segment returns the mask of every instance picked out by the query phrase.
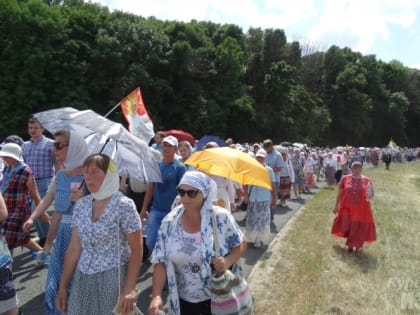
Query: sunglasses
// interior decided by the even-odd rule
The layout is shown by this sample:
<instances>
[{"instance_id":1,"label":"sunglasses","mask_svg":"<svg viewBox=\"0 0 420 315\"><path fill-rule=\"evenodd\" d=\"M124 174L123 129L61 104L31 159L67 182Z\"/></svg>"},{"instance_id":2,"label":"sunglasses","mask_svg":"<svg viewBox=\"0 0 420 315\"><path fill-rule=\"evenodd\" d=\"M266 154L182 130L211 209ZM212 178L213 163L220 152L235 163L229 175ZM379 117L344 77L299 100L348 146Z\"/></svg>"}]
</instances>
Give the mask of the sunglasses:
<instances>
[{"instance_id":1,"label":"sunglasses","mask_svg":"<svg viewBox=\"0 0 420 315\"><path fill-rule=\"evenodd\" d=\"M177 191L180 196L183 197L186 195L190 198L195 198L199 192L199 190L186 190L179 188L178 187Z\"/></svg>"},{"instance_id":2,"label":"sunglasses","mask_svg":"<svg viewBox=\"0 0 420 315\"><path fill-rule=\"evenodd\" d=\"M55 149L60 150L67 146L68 146L68 144L64 144L59 142L54 142L54 144L53 144Z\"/></svg>"}]
</instances>

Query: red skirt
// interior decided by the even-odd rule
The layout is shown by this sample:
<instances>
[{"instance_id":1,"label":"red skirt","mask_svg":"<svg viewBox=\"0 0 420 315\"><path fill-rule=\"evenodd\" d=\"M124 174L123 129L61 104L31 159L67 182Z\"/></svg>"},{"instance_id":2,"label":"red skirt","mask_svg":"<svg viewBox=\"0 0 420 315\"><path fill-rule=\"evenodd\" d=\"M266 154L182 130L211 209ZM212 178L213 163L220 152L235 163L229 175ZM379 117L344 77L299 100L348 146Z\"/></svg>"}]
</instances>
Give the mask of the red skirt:
<instances>
[{"instance_id":1,"label":"red skirt","mask_svg":"<svg viewBox=\"0 0 420 315\"><path fill-rule=\"evenodd\" d=\"M361 221L363 220L354 220L350 213L347 209L340 209L339 214L335 217L332 228L331 233L339 237L346 238L346 246L353 247L361 248L365 242L371 243L376 240L376 228L373 220ZM367 217L372 217L371 215L367 214Z\"/></svg>"}]
</instances>

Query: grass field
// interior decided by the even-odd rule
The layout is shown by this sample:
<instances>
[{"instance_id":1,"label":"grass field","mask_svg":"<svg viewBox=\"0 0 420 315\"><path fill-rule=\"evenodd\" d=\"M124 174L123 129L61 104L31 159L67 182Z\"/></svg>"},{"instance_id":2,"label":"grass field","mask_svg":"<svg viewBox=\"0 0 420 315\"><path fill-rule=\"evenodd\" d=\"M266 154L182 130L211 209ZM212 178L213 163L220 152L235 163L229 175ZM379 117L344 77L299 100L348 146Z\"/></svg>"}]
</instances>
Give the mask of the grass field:
<instances>
[{"instance_id":1,"label":"grass field","mask_svg":"<svg viewBox=\"0 0 420 315\"><path fill-rule=\"evenodd\" d=\"M367 168L362 172L372 179L375 193L373 205L378 241L364 246L361 258L349 253L343 249L344 240L331 235L330 230L334 216L332 212L337 190L322 189L319 193L306 203L304 208L289 223L271 245L249 277L249 282L257 301L256 315L279 314L350 314L354 315L375 314L420 314L420 161L402 164L391 164L391 170L387 171L383 168Z\"/></svg>"}]
</instances>

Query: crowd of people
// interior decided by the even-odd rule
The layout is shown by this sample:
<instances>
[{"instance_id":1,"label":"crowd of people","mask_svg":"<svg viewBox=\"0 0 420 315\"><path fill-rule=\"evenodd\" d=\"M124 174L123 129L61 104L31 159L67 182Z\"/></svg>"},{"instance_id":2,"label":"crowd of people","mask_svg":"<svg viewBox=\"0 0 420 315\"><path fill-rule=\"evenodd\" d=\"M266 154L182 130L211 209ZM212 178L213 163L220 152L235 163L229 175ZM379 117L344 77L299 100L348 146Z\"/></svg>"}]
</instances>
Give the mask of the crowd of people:
<instances>
[{"instance_id":1,"label":"crowd of people","mask_svg":"<svg viewBox=\"0 0 420 315\"><path fill-rule=\"evenodd\" d=\"M45 314L110 314L114 311L124 313L131 310L137 299L136 283L143 259L149 259L154 266L149 314L157 314L163 305L162 291L167 284L169 292L170 309L175 314L210 314L210 279L213 272L223 272L236 263L250 243L256 249L266 244L276 207L287 207L290 199L300 199L302 194L310 194L322 179L330 189L339 188L333 212L336 216L332 228L333 235L346 238L347 251L359 254L365 242L373 242L376 238L375 226L370 202L374 195L372 181L361 173L365 162L377 168L382 162L389 171L392 164L419 159L420 149L396 148L311 147L306 145L285 143L277 145L270 139L251 144L236 144L229 138L224 145L251 155L270 176L269 188L256 185L243 185L227 177L218 176L185 163L194 151L196 145L158 131L150 148L154 152L162 178L161 182L142 183L132 178L119 177L116 163L107 155L90 152L84 139L76 132L64 129L55 132L52 139L46 137L41 123L33 117L28 120L29 141L25 141L14 135L6 138L0 149L1 169L0 217L2 224L1 241L7 251L0 251L1 281L13 285L11 275L11 261L15 247L24 246L33 252L46 254L49 258L48 273L45 288ZM18 314L16 294L4 296L0 291L0 312L10 315ZM246 205L246 228L243 234L232 214L242 202ZM214 258L213 224L217 227L221 257ZM210 150L220 145L210 141L203 147ZM35 225L38 239L31 238L31 229ZM147 228L144 236L141 223L147 220ZM216 213L216 223L211 216Z\"/></svg>"}]
</instances>

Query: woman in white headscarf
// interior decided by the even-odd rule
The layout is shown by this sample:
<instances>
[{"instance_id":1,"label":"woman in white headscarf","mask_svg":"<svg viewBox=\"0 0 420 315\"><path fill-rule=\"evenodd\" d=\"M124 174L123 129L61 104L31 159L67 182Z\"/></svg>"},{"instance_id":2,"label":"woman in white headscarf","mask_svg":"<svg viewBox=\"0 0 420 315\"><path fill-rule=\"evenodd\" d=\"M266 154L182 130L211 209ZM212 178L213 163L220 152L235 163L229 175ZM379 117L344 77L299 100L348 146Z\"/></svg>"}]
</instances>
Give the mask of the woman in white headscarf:
<instances>
[{"instance_id":1,"label":"woman in white headscarf","mask_svg":"<svg viewBox=\"0 0 420 315\"><path fill-rule=\"evenodd\" d=\"M137 278L141 267L142 255L142 244L141 221L133 200L122 194L119 190L119 177L117 167L114 161L104 154L93 154L86 159L83 166L86 185L91 194L84 197L76 202L72 222L72 232L70 244L66 254L56 302L58 310L69 315L94 314L112 314L114 307L117 314L125 314L132 310L137 300L138 292L136 288ZM69 289L70 281L73 277L72 283Z\"/></svg>"},{"instance_id":2,"label":"woman in white headscarf","mask_svg":"<svg viewBox=\"0 0 420 315\"><path fill-rule=\"evenodd\" d=\"M83 179L83 172L82 163L89 154L88 148L86 142L77 132L66 130L59 130L54 135L55 140L54 145L54 153L56 162L62 165L64 168L58 171L52 181L48 189L47 193L31 215L29 219L24 223L23 229L28 231L32 225L34 220L47 210L54 203L55 208L46 241L42 250L47 254L51 253L45 289L45 310L47 315L53 315L62 314L55 308L55 300L57 293L59 280L61 275L66 250L67 250L71 235L71 223L74 201L76 200L74 190L79 190L79 198ZM78 186L72 188L72 185Z\"/></svg>"},{"instance_id":3,"label":"woman in white headscarf","mask_svg":"<svg viewBox=\"0 0 420 315\"><path fill-rule=\"evenodd\" d=\"M210 281L212 270L223 272L237 262L246 249L246 244L243 234L233 217L228 210L214 205L217 193L217 184L207 175L198 171L189 171L184 174L177 188L182 204L172 210L163 220L158 233L158 237L151 259L154 266L152 285L152 298L149 308L149 315L158 314L159 309L163 307L162 291L167 280L169 292L171 314L190 314L211 315L210 296ZM220 257L214 259L214 243L212 227L212 211L217 211L217 226L220 245Z\"/></svg>"}]
</instances>

